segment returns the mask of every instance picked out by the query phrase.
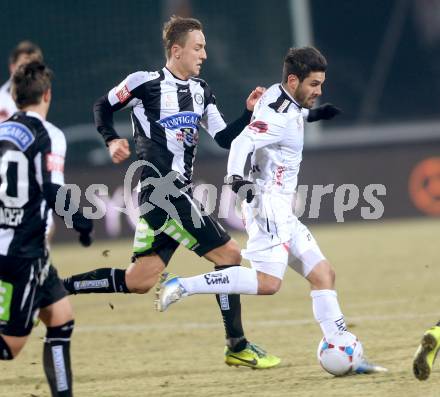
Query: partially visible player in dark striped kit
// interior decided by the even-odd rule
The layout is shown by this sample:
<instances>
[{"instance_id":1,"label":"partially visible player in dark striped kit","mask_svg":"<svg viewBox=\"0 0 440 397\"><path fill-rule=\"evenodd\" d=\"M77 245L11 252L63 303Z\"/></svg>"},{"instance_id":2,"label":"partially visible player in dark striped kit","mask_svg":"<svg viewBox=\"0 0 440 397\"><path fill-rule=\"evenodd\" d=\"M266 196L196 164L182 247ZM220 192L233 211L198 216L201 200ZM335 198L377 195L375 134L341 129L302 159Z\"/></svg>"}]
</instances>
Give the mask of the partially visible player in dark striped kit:
<instances>
[{"instance_id":1,"label":"partially visible player in dark striped kit","mask_svg":"<svg viewBox=\"0 0 440 397\"><path fill-rule=\"evenodd\" d=\"M152 166L143 166L141 180L140 205L151 204L152 209L139 217L133 249L133 264L126 270L105 268L73 276L65 281L65 287L72 293L107 292L123 292L146 293L155 285L179 244L214 263L216 269L239 265L241 260L239 246L230 237L216 219L203 213L201 205L193 200L191 188L192 173L200 125L221 147L229 149L232 141L249 122L255 104L265 90L258 86L246 100L246 108L241 116L231 124L227 125L217 107L215 97L207 83L198 78L202 64L207 58L204 36L201 23L197 19L173 17L164 25L163 38L167 61L165 67L155 72L137 72L130 75L95 104L95 121L97 128L108 146L113 162L118 163L128 158L130 153L127 140L120 138L113 126L113 113L126 107L130 108L137 156L141 160L148 161ZM248 342L244 335L241 319L240 295L216 295L221 310L226 330L226 364L242 365L257 368L269 368L278 364L280 359L266 353L255 345ZM158 203L154 195L162 196L165 202ZM165 205L171 208L174 214L164 210ZM171 174L173 181L165 185Z\"/></svg>"},{"instance_id":2,"label":"partially visible player in dark striped kit","mask_svg":"<svg viewBox=\"0 0 440 397\"><path fill-rule=\"evenodd\" d=\"M70 359L70 339L74 326L72 309L63 285L49 259L45 239L48 209L54 209L58 190L64 183L64 163L66 144L63 132L45 120L51 101L51 71L38 60L20 67L12 77L12 92L19 111L6 121L0 124L0 329L0 360L11 360L21 351L32 329L34 321L39 317L47 328L44 344L43 364L52 396L72 396L72 375ZM80 240L83 245L90 245L91 222L78 213L73 218L73 226L80 234ZM70 199L64 205L70 206Z\"/></svg>"}]
</instances>

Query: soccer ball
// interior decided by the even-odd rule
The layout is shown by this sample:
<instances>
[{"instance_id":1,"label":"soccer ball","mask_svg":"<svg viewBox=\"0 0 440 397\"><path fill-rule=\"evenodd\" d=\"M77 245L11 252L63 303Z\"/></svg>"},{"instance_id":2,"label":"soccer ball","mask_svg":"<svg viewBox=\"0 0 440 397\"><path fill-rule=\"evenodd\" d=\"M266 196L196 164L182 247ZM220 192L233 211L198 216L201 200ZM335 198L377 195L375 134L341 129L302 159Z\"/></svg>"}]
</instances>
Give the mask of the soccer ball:
<instances>
[{"instance_id":1,"label":"soccer ball","mask_svg":"<svg viewBox=\"0 0 440 397\"><path fill-rule=\"evenodd\" d=\"M347 331L341 331L328 338L323 338L319 344L317 352L318 361L324 370L335 376L343 376L358 368L361 362L363 354L363 349L362 345L355 335Z\"/></svg>"}]
</instances>

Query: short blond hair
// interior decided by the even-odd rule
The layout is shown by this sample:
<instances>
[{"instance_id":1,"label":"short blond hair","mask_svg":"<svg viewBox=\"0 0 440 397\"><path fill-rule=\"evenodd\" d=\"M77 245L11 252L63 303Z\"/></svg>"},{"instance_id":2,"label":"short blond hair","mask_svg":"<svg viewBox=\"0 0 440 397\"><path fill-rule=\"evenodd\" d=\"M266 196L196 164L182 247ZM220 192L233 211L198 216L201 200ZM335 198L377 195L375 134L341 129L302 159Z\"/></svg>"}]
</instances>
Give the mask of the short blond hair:
<instances>
[{"instance_id":1,"label":"short blond hair","mask_svg":"<svg viewBox=\"0 0 440 397\"><path fill-rule=\"evenodd\" d=\"M200 21L196 19L192 18L185 18L173 15L163 26L163 30L162 35L166 58L169 59L171 55L171 49L174 44L177 44L183 47L185 44L187 34L192 31L197 30L203 31L203 27Z\"/></svg>"}]
</instances>

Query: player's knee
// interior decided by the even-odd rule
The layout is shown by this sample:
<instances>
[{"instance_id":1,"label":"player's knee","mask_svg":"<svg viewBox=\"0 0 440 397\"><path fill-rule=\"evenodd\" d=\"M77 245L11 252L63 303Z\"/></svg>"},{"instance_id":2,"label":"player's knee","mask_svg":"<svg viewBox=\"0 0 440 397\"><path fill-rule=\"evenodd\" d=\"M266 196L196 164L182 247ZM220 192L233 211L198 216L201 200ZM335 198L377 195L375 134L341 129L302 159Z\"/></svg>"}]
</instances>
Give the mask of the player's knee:
<instances>
[{"instance_id":1,"label":"player's knee","mask_svg":"<svg viewBox=\"0 0 440 397\"><path fill-rule=\"evenodd\" d=\"M154 287L158 280L160 275L164 268L164 266L158 257L154 256L146 256L137 258L135 262L125 271L125 281L127 288L131 293L144 294Z\"/></svg>"},{"instance_id":2,"label":"player's knee","mask_svg":"<svg viewBox=\"0 0 440 397\"><path fill-rule=\"evenodd\" d=\"M261 286L259 284L258 290L258 294L261 295L273 295L279 291L281 284L281 282L277 283L269 284L265 284Z\"/></svg>"},{"instance_id":3,"label":"player's knee","mask_svg":"<svg viewBox=\"0 0 440 397\"><path fill-rule=\"evenodd\" d=\"M329 271L329 278L333 287L334 287L336 278L336 274L334 269L330 266Z\"/></svg>"},{"instance_id":4,"label":"player's knee","mask_svg":"<svg viewBox=\"0 0 440 397\"><path fill-rule=\"evenodd\" d=\"M272 295L278 292L281 286L282 280L264 273L258 272L258 294L261 295Z\"/></svg>"},{"instance_id":5,"label":"player's knee","mask_svg":"<svg viewBox=\"0 0 440 397\"><path fill-rule=\"evenodd\" d=\"M207 254L205 256L207 259L213 262L217 265L225 266L230 265L238 264L241 262L241 258L240 249L237 243L233 240L229 240L228 242L221 246L211 251Z\"/></svg>"},{"instance_id":6,"label":"player's knee","mask_svg":"<svg viewBox=\"0 0 440 397\"><path fill-rule=\"evenodd\" d=\"M225 258L223 263L234 264L239 264L241 261L240 247L238 245L236 241L231 239L228 243L225 244L223 254Z\"/></svg>"},{"instance_id":7,"label":"player's knee","mask_svg":"<svg viewBox=\"0 0 440 397\"><path fill-rule=\"evenodd\" d=\"M323 271L322 277L323 281L327 284L329 288L333 289L335 282L336 275L334 270L330 263L327 261L325 261L325 265Z\"/></svg>"},{"instance_id":8,"label":"player's knee","mask_svg":"<svg viewBox=\"0 0 440 397\"><path fill-rule=\"evenodd\" d=\"M73 332L74 326L74 320L70 320L63 324L58 326L51 327L47 327L46 335L45 340L46 343L49 343L55 340L58 340L69 341Z\"/></svg>"},{"instance_id":9,"label":"player's knee","mask_svg":"<svg viewBox=\"0 0 440 397\"><path fill-rule=\"evenodd\" d=\"M318 289L334 289L336 275L334 270L330 263L326 260L322 260L312 271L308 278L313 288Z\"/></svg>"},{"instance_id":10,"label":"player's knee","mask_svg":"<svg viewBox=\"0 0 440 397\"><path fill-rule=\"evenodd\" d=\"M153 285L147 284L139 284L136 286L131 288L130 291L132 293L141 294L145 294L149 292L151 290L152 286Z\"/></svg>"},{"instance_id":11,"label":"player's knee","mask_svg":"<svg viewBox=\"0 0 440 397\"><path fill-rule=\"evenodd\" d=\"M131 293L141 294L145 294L149 292L152 287L156 284L157 280L157 278L153 279L156 281L151 280L151 277L150 277L143 279L139 279L134 277L133 278L131 274L127 273L126 274L126 284L128 288Z\"/></svg>"}]
</instances>

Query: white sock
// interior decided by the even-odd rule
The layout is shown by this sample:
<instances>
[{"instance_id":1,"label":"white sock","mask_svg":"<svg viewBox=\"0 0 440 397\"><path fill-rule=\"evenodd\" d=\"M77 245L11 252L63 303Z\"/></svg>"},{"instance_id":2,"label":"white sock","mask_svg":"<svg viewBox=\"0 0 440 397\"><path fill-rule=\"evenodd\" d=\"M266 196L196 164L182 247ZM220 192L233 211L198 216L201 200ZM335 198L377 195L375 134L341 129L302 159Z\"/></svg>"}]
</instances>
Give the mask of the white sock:
<instances>
[{"instance_id":1,"label":"white sock","mask_svg":"<svg viewBox=\"0 0 440 397\"><path fill-rule=\"evenodd\" d=\"M314 317L319 324L325 337L329 337L339 331L343 331L347 330L344 318L339 305L336 291L332 290L313 290L311 293Z\"/></svg>"},{"instance_id":2,"label":"white sock","mask_svg":"<svg viewBox=\"0 0 440 397\"><path fill-rule=\"evenodd\" d=\"M189 294L242 294L255 295L257 294L258 286L257 274L255 270L246 267L238 266L232 266L226 269L186 278L179 278L180 283Z\"/></svg>"}]
</instances>

